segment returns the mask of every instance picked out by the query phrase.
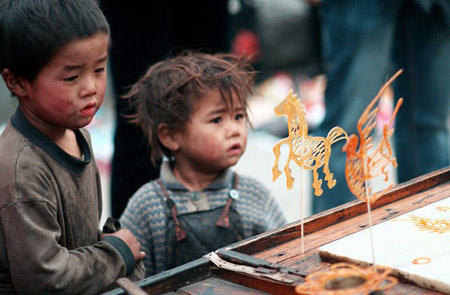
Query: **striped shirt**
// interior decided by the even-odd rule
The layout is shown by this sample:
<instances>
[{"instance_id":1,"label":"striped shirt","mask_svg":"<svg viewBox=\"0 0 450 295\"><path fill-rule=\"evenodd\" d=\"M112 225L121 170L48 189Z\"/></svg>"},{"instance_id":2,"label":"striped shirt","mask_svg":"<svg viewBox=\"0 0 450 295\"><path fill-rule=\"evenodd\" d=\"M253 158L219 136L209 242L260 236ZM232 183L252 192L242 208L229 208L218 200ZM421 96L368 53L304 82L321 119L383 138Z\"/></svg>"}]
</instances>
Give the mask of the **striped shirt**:
<instances>
[{"instance_id":1,"label":"striped shirt","mask_svg":"<svg viewBox=\"0 0 450 295\"><path fill-rule=\"evenodd\" d=\"M147 276L159 273L167 269L165 264L166 246L166 225L168 220L164 207L158 194L162 195L161 189L155 180L143 185L131 198L120 220L123 226L128 229L136 236L147 255L144 261ZM237 190L239 194L239 199L234 201L234 205L240 216L244 231L245 239L261 233L261 228L265 231L285 225L286 221L278 205L273 198L267 188L254 179L240 175ZM218 178L202 191L189 191L176 179L171 170L168 162L163 162L161 169L161 178L171 198L175 203L178 214L182 214L214 209L225 205L229 197L229 192L233 185L233 172L229 169L225 170Z\"/></svg>"}]
</instances>

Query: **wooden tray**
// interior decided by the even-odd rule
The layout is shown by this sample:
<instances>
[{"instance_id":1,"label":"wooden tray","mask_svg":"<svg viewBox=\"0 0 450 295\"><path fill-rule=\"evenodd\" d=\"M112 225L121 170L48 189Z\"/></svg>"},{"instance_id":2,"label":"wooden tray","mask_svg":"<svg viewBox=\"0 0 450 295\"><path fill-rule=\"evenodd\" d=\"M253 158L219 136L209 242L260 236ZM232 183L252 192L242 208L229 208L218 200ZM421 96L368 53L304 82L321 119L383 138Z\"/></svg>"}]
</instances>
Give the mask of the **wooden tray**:
<instances>
[{"instance_id":1,"label":"wooden tray","mask_svg":"<svg viewBox=\"0 0 450 295\"><path fill-rule=\"evenodd\" d=\"M246 294L295 294L295 287L304 282L304 278L308 273L329 269L330 263L322 261L317 253L319 247L368 227L367 208L366 203L356 200L304 219L305 254L301 254L300 221L294 222L278 229L270 231L220 249L216 253L222 262L219 267L205 257L181 266L144 279L136 283L146 294L190 295L199 294L221 295ZM446 168L425 175L394 187L372 205L373 224L377 224L446 198L450 196L450 168ZM383 294L427 294L444 294L419 287L407 279L400 277L401 282ZM106 294L134 294L129 290L118 288Z\"/></svg>"}]
</instances>

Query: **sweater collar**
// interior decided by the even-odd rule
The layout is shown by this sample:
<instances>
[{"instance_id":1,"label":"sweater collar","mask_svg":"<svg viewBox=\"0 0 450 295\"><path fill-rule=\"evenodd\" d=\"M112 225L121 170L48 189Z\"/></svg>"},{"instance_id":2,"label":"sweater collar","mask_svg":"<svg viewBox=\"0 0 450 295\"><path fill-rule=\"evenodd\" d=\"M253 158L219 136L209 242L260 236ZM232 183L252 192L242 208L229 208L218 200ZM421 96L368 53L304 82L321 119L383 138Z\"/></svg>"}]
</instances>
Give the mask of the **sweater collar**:
<instances>
[{"instance_id":1,"label":"sweater collar","mask_svg":"<svg viewBox=\"0 0 450 295\"><path fill-rule=\"evenodd\" d=\"M87 141L79 129L74 130L76 137L78 143L84 156L83 160L74 157L67 153L31 124L20 109L19 106L11 118L11 124L16 129L24 136L51 156L54 160L67 169L74 172L79 173L83 171L86 165L88 165L91 161L91 152Z\"/></svg>"},{"instance_id":2,"label":"sweater collar","mask_svg":"<svg viewBox=\"0 0 450 295\"><path fill-rule=\"evenodd\" d=\"M168 161L162 161L161 168L160 177L167 189L172 190L176 190L189 191L184 185L179 182L173 173L170 162ZM209 185L203 190L218 190L232 187L233 173L231 169L226 169L219 174L218 178Z\"/></svg>"}]
</instances>

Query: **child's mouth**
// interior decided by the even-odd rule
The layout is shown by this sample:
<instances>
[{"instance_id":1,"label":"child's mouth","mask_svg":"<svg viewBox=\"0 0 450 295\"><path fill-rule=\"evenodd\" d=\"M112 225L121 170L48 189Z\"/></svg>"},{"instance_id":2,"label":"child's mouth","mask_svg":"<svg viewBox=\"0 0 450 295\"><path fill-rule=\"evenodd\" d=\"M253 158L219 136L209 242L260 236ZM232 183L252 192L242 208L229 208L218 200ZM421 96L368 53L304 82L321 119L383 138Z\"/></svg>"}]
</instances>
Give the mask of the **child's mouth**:
<instances>
[{"instance_id":1,"label":"child's mouth","mask_svg":"<svg viewBox=\"0 0 450 295\"><path fill-rule=\"evenodd\" d=\"M240 155L242 148L241 150L241 145L239 144L235 144L229 149L228 149L227 153L230 155Z\"/></svg>"},{"instance_id":2,"label":"child's mouth","mask_svg":"<svg viewBox=\"0 0 450 295\"><path fill-rule=\"evenodd\" d=\"M88 104L81 110L81 114L84 116L91 116L95 113L96 109L96 104L97 103L93 102Z\"/></svg>"}]
</instances>

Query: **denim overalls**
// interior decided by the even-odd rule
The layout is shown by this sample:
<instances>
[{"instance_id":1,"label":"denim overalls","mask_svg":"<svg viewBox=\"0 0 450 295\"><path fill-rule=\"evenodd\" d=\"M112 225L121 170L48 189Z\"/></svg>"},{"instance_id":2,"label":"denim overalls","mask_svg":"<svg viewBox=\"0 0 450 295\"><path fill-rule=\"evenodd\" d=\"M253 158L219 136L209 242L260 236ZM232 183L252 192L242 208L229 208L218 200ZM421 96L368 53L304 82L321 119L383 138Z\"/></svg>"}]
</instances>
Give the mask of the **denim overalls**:
<instances>
[{"instance_id":1,"label":"denim overalls","mask_svg":"<svg viewBox=\"0 0 450 295\"><path fill-rule=\"evenodd\" d=\"M211 210L201 211L179 214L174 201L170 197L164 185L160 179L156 180L164 194L159 196L164 207L168 219L166 227L166 253L165 264L168 269L184 264L225 246L244 239L244 232L240 216L233 204L239 198L239 194L236 189L238 184L238 175L234 172L233 188L229 193L229 197L225 206L219 207Z\"/></svg>"}]
</instances>

